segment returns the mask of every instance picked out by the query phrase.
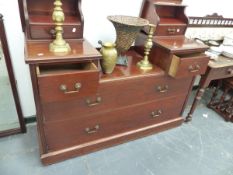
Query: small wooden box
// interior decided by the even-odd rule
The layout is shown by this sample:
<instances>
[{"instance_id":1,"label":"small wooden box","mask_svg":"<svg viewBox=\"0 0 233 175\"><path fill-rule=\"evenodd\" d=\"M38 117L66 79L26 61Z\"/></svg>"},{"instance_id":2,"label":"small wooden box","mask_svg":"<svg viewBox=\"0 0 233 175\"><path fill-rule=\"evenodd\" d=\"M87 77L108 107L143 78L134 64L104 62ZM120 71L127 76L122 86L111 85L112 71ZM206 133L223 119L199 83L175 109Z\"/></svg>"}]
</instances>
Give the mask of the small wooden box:
<instances>
[{"instance_id":1,"label":"small wooden box","mask_svg":"<svg viewBox=\"0 0 233 175\"><path fill-rule=\"evenodd\" d=\"M37 40L40 39L55 39L55 25L52 19L52 15L54 7L54 0L19 0L20 13L22 25L23 30L26 34L27 39ZM83 16L81 10L81 0L66 0L61 2L63 3L62 7L63 11L65 15L65 20L63 24L63 30L64 32L63 37L66 39L83 39Z\"/></svg>"}]
</instances>

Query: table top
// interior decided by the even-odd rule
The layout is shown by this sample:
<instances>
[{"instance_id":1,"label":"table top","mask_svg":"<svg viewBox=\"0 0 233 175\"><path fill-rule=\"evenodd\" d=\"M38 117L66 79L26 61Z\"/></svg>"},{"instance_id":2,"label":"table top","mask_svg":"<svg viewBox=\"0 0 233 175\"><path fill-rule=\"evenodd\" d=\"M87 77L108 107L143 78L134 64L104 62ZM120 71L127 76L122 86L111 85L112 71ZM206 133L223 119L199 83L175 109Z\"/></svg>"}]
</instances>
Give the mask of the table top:
<instances>
[{"instance_id":1,"label":"table top","mask_svg":"<svg viewBox=\"0 0 233 175\"><path fill-rule=\"evenodd\" d=\"M231 66L233 65L233 59L231 58L230 58L223 56L218 56L216 60L210 60L208 64L209 67L214 68L220 68L224 67Z\"/></svg>"}]
</instances>

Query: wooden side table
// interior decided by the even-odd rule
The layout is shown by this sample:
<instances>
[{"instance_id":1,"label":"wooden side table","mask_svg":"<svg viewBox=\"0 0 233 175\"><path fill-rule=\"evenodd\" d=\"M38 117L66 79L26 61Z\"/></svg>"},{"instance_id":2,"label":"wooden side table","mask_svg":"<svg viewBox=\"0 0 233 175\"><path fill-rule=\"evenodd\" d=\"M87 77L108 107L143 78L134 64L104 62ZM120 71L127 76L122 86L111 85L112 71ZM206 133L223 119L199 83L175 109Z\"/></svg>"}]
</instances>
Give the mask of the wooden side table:
<instances>
[{"instance_id":1,"label":"wooden side table","mask_svg":"<svg viewBox=\"0 0 233 175\"><path fill-rule=\"evenodd\" d=\"M209 61L207 70L205 74L201 76L201 81L200 79L199 87L192 105L190 111L187 116L185 121L188 122L192 120L192 116L196 107L198 103L201 99L203 95L205 90L208 86L212 80L216 80L225 78L232 77L233 75L233 60L229 58L222 56L220 56L216 59L218 60L211 60Z\"/></svg>"}]
</instances>

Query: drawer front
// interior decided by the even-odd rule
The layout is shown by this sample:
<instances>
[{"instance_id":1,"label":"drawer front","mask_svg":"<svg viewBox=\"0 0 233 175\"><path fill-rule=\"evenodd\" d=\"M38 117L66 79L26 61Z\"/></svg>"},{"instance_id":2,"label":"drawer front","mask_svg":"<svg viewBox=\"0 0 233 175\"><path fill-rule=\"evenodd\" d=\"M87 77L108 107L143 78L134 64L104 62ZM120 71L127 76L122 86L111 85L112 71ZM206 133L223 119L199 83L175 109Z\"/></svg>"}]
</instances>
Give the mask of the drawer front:
<instances>
[{"instance_id":1,"label":"drawer front","mask_svg":"<svg viewBox=\"0 0 233 175\"><path fill-rule=\"evenodd\" d=\"M233 66L230 66L226 67L212 68L210 71L209 76L214 77L216 78L214 79L221 79L226 78L233 77Z\"/></svg>"},{"instance_id":2,"label":"drawer front","mask_svg":"<svg viewBox=\"0 0 233 175\"><path fill-rule=\"evenodd\" d=\"M106 112L120 108L132 105L139 104L167 97L175 96L179 94L187 94L192 80L192 78L187 78L180 80L176 80L173 78L166 76L159 78L150 77L148 78L143 78L143 84L142 79L138 78L133 80L124 81L104 82L100 82L98 89L97 95L83 97L78 99L74 99L69 101L65 101L43 104L42 106L44 117L44 121L53 121L66 120L72 118L77 118L102 112Z\"/></svg>"},{"instance_id":3,"label":"drawer front","mask_svg":"<svg viewBox=\"0 0 233 175\"><path fill-rule=\"evenodd\" d=\"M174 55L172 59L171 65L169 69L169 75L176 78L191 77L197 75L204 74L207 68L209 60L209 57L204 55L202 55L186 57L181 58Z\"/></svg>"},{"instance_id":4,"label":"drawer front","mask_svg":"<svg viewBox=\"0 0 233 175\"><path fill-rule=\"evenodd\" d=\"M156 30L156 34L157 36L161 36L165 35L167 36L171 35L169 36L178 35L184 35L186 28L185 26L175 26L171 25L173 26L169 25L170 26L159 25Z\"/></svg>"},{"instance_id":5,"label":"drawer front","mask_svg":"<svg viewBox=\"0 0 233 175\"><path fill-rule=\"evenodd\" d=\"M55 37L55 30L54 25L30 25L30 34L32 39L54 39ZM81 26L82 25L63 25L63 37L66 39L79 39L83 38L83 30Z\"/></svg>"},{"instance_id":6,"label":"drawer front","mask_svg":"<svg viewBox=\"0 0 233 175\"><path fill-rule=\"evenodd\" d=\"M96 69L96 71L78 71L74 73L58 73L56 74L39 76L38 79L39 92L42 103L42 104L45 103L57 101L64 101L69 100L76 99L80 97L96 94L98 85L99 77L99 73Z\"/></svg>"},{"instance_id":7,"label":"drawer front","mask_svg":"<svg viewBox=\"0 0 233 175\"><path fill-rule=\"evenodd\" d=\"M186 96L182 96L177 96L172 98L168 98L164 100L147 103L141 105L137 105L127 108L106 113L103 113L86 117L60 122L45 123L44 125L45 135L49 151L50 150L56 150L90 142L96 140L103 138L114 136L114 135L130 131L162 122L179 116Z\"/></svg>"}]
</instances>

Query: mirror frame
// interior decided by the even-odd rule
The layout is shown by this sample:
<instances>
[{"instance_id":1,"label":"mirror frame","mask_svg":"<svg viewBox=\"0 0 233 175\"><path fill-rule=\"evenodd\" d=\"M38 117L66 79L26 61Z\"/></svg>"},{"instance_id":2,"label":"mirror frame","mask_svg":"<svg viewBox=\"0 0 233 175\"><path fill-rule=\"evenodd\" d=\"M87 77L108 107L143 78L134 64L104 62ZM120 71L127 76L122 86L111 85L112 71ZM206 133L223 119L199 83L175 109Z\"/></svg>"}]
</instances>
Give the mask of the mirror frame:
<instances>
[{"instance_id":1,"label":"mirror frame","mask_svg":"<svg viewBox=\"0 0 233 175\"><path fill-rule=\"evenodd\" d=\"M25 121L24 120L20 103L19 96L17 90L17 86L16 81L13 70L10 54L7 41L5 29L3 20L3 16L4 15L0 14L0 37L2 48L3 53L5 58L6 65L9 77L13 95L16 109L18 115L19 125L20 126L19 128L15 128L3 131L0 131L0 137L6 136L18 133L25 133L26 131Z\"/></svg>"}]
</instances>

